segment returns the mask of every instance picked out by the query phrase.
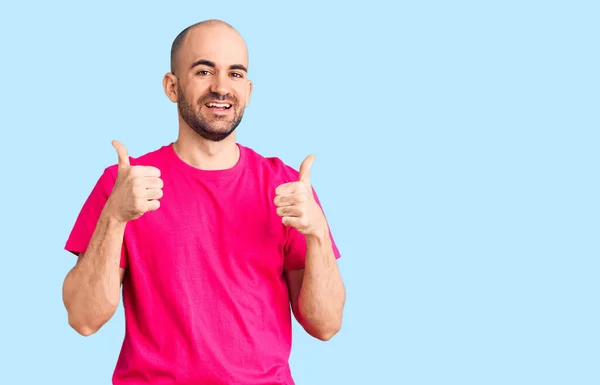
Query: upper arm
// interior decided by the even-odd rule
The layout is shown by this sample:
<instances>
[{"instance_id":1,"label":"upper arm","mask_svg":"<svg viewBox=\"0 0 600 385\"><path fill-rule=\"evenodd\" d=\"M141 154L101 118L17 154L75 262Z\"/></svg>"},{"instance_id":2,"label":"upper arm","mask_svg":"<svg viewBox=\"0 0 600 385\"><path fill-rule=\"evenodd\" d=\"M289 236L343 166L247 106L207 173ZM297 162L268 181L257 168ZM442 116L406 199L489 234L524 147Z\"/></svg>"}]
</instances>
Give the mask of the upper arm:
<instances>
[{"instance_id":1,"label":"upper arm","mask_svg":"<svg viewBox=\"0 0 600 385\"><path fill-rule=\"evenodd\" d=\"M298 269L294 270L287 270L285 273L285 277L287 282L289 293L290 301L293 313L296 319L300 322L300 319L298 309L298 299L302 285L304 274L304 269Z\"/></svg>"},{"instance_id":2,"label":"upper arm","mask_svg":"<svg viewBox=\"0 0 600 385\"><path fill-rule=\"evenodd\" d=\"M100 177L83 205L78 215L64 247L68 251L76 255L84 253L88 247L103 209L111 193L114 186L114 182L113 167L106 169ZM121 253L120 268L127 268L128 264L125 242L121 249Z\"/></svg>"},{"instance_id":3,"label":"upper arm","mask_svg":"<svg viewBox=\"0 0 600 385\"><path fill-rule=\"evenodd\" d=\"M302 270L305 266L305 261L307 249L305 236L293 227L287 227L286 239L284 249L284 269L288 271ZM333 236L332 232L328 225L327 225L333 253L336 260L342 257ZM313 189L316 202L323 211L323 209L316 194Z\"/></svg>"}]
</instances>

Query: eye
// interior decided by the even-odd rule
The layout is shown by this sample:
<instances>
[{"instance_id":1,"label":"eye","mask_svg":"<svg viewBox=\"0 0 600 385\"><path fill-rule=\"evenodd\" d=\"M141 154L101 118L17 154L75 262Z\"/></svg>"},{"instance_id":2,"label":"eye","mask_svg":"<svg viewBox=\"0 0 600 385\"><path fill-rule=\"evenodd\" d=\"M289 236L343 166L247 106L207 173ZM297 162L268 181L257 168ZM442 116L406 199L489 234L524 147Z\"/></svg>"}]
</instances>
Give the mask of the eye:
<instances>
[{"instance_id":1,"label":"eye","mask_svg":"<svg viewBox=\"0 0 600 385\"><path fill-rule=\"evenodd\" d=\"M236 78L243 78L243 75L239 73L233 73L230 75Z\"/></svg>"},{"instance_id":2,"label":"eye","mask_svg":"<svg viewBox=\"0 0 600 385\"><path fill-rule=\"evenodd\" d=\"M210 72L206 70L201 70L196 73L198 75L205 76L210 75Z\"/></svg>"}]
</instances>

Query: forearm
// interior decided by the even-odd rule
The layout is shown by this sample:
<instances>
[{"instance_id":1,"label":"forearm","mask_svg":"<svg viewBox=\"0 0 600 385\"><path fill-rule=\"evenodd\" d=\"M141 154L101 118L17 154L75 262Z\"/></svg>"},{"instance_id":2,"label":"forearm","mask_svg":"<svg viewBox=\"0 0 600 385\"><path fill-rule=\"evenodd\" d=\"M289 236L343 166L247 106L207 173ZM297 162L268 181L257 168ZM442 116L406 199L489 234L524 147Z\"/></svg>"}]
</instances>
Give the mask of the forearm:
<instances>
[{"instance_id":1,"label":"forearm","mask_svg":"<svg viewBox=\"0 0 600 385\"><path fill-rule=\"evenodd\" d=\"M63 300L68 313L70 325L80 333L86 335L94 333L113 316L120 299L120 260L125 224L112 219L105 210L99 218L96 227L84 256L80 257L75 267L70 271L65 279L63 287Z\"/></svg>"},{"instance_id":2,"label":"forearm","mask_svg":"<svg viewBox=\"0 0 600 385\"><path fill-rule=\"evenodd\" d=\"M298 309L304 326L310 333L319 338L327 340L337 333L341 326L343 309L345 301L345 290L333 251L331 240L328 233L321 236L306 236L307 248L303 281L298 300Z\"/></svg>"}]
</instances>

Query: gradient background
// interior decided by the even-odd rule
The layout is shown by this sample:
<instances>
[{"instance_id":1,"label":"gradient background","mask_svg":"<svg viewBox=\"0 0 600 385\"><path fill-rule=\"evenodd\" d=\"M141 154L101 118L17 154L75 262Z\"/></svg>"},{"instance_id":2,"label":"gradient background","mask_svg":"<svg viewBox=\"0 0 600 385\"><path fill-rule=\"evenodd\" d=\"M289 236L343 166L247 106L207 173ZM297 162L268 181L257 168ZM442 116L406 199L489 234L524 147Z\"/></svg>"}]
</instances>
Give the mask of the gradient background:
<instances>
[{"instance_id":1,"label":"gradient background","mask_svg":"<svg viewBox=\"0 0 600 385\"><path fill-rule=\"evenodd\" d=\"M21 1L0 5L1 73L1 247L0 384L109 384L124 332L123 309L97 334L84 339L69 328L61 297L62 280L76 260L62 249L78 212L102 170L118 160L110 140L119 139L135 157L176 139L176 107L163 94L161 78L168 69L170 43L182 28L206 18L221 18L235 26L248 42L254 95L238 133L239 142L298 168L307 153L317 154L311 173L343 257L340 263L348 294L343 330L327 344L311 339L295 324L291 366L298 385L339 384L600 384L599 244L599 67L600 9L596 1L473 1L365 2L328 6L325 1L250 5L245 2L78 3Z\"/></svg>"}]
</instances>

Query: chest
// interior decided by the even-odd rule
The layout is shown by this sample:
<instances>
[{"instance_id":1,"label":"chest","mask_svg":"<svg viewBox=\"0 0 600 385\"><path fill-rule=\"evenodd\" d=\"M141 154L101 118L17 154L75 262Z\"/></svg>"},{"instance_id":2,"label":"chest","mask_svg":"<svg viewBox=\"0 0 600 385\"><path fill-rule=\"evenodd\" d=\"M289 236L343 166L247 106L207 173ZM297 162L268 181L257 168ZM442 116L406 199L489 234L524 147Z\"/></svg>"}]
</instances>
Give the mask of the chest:
<instances>
[{"instance_id":1,"label":"chest","mask_svg":"<svg viewBox=\"0 0 600 385\"><path fill-rule=\"evenodd\" d=\"M131 271L146 276L161 276L154 278L162 280L165 276L186 279L195 279L191 275L221 277L241 282L281 276L284 262L285 231L280 219L276 213L273 201L275 194L274 188L242 178L228 180L204 182L186 178L172 179L165 177L161 207L156 211L147 213L137 220L129 223L125 239Z\"/></svg>"}]
</instances>

